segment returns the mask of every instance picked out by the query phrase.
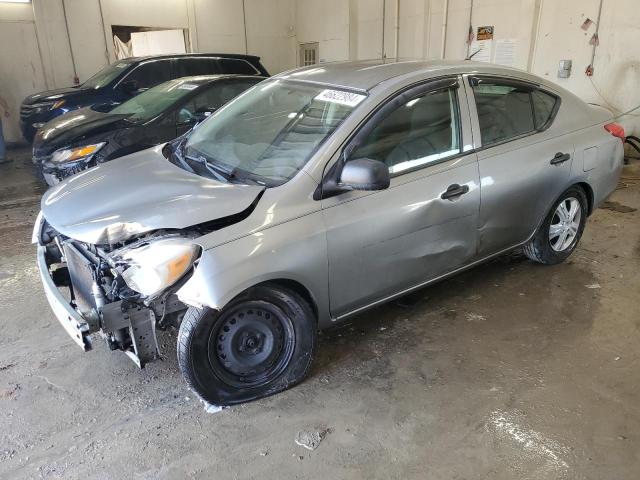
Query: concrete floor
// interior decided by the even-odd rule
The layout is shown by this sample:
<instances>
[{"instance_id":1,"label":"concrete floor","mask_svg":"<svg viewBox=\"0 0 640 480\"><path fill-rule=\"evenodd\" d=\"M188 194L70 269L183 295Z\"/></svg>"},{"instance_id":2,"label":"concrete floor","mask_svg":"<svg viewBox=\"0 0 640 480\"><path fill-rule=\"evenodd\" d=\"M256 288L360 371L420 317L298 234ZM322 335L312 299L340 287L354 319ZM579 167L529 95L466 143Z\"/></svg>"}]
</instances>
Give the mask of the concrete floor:
<instances>
[{"instance_id":1,"label":"concrete floor","mask_svg":"<svg viewBox=\"0 0 640 480\"><path fill-rule=\"evenodd\" d=\"M640 212L627 210L640 208L640 165L628 167L610 210L599 209L590 219L580 246L567 263L553 267L537 266L517 255L511 255L367 313L346 327L322 335L316 365L309 379L292 390L264 400L209 415L186 389L178 371L174 353L175 333L161 336L166 359L139 371L124 355L110 352L100 341L94 351L84 355L66 336L49 310L38 279L30 236L41 191L30 168L27 151L12 152L14 162L0 167L0 416L0 479L63 478L67 479L110 478L174 479L178 478L423 479L640 479L640 343ZM331 429L317 449L309 452L293 442L299 430Z\"/></svg>"}]
</instances>

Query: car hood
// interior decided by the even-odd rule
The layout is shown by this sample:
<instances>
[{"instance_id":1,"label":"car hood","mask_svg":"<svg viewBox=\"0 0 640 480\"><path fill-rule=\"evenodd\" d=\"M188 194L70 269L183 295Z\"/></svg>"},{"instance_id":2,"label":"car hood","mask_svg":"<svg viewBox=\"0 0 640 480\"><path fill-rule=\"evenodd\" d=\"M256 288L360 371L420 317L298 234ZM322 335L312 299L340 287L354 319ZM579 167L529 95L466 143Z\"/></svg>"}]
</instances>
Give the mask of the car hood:
<instances>
[{"instance_id":1,"label":"car hood","mask_svg":"<svg viewBox=\"0 0 640 480\"><path fill-rule=\"evenodd\" d=\"M33 94L28 96L23 100L23 104L27 105L37 103L56 100L65 99L84 93L92 89L89 88L84 88L80 86L78 87L71 87L49 90Z\"/></svg>"},{"instance_id":2,"label":"car hood","mask_svg":"<svg viewBox=\"0 0 640 480\"><path fill-rule=\"evenodd\" d=\"M45 153L70 144L77 144L79 140L85 137L133 125L127 123L122 120L131 115L96 112L88 106L65 114L49 121L39 130L34 140L34 153Z\"/></svg>"},{"instance_id":3,"label":"car hood","mask_svg":"<svg viewBox=\"0 0 640 480\"><path fill-rule=\"evenodd\" d=\"M158 229L182 229L201 223L219 219L240 213L250 207L264 188L260 186L223 183L188 172L169 162L162 154L162 145L108 162L68 178L46 192L42 199L41 206L43 216L52 227L64 235L90 244L115 244L144 233Z\"/></svg>"}]
</instances>

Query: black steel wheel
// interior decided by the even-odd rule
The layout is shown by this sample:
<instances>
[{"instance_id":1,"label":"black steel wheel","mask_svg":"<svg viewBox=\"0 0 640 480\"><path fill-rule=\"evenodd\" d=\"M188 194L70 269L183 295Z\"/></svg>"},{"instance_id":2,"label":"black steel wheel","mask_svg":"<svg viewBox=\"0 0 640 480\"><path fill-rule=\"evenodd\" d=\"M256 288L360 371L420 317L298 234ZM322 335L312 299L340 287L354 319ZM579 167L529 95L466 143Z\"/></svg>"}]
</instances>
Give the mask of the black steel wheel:
<instances>
[{"instance_id":1,"label":"black steel wheel","mask_svg":"<svg viewBox=\"0 0 640 480\"><path fill-rule=\"evenodd\" d=\"M227 384L241 388L259 385L270 382L279 375L289 362L293 351L295 334L292 322L283 311L272 304L262 301L248 301L231 310L223 312L216 323L217 328L212 330L208 348L210 365Z\"/></svg>"},{"instance_id":2,"label":"black steel wheel","mask_svg":"<svg viewBox=\"0 0 640 480\"><path fill-rule=\"evenodd\" d=\"M180 368L189 386L206 401L216 405L231 405L256 399L281 391L294 385L305 377L311 366L316 344L316 321L311 308L303 298L291 290L279 287L259 286L251 289L233 301L220 312L209 309L189 309L180 327L178 339L178 359Z\"/></svg>"}]
</instances>

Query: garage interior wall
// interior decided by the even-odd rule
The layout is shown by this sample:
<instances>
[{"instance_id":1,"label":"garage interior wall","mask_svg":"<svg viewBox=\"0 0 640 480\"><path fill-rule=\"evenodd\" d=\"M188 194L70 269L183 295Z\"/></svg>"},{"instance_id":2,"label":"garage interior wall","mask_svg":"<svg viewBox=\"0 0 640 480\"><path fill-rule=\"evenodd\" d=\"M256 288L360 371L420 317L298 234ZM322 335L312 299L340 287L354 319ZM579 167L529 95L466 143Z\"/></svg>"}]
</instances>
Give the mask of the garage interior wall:
<instances>
[{"instance_id":1,"label":"garage interior wall","mask_svg":"<svg viewBox=\"0 0 640 480\"><path fill-rule=\"evenodd\" d=\"M268 70L275 73L297 66L299 43L318 42L320 62L376 58L399 59L463 59L467 53L466 41L472 1L473 11L471 22L475 30L478 26L491 25L495 27L495 39L515 40L515 66L556 81L587 101L606 105L620 113L640 103L640 91L637 87L640 67L640 49L637 44L640 27L640 11L635 0L604 1L593 78L583 73L591 58L589 40L595 29L595 24L586 32L579 27L587 17L596 22L599 0L388 0L163 0L161 9L156 0L34 0L30 3L0 3L0 93L11 106L11 119L4 128L7 141L18 141L20 137L17 124L19 104L26 95L45 89L72 85L76 75L81 82L115 59L110 25L125 25L188 30L189 51L258 54ZM558 61L563 59L573 60L572 75L566 79L557 78ZM629 132L639 133L640 117L628 116L623 122Z\"/></svg>"}]
</instances>

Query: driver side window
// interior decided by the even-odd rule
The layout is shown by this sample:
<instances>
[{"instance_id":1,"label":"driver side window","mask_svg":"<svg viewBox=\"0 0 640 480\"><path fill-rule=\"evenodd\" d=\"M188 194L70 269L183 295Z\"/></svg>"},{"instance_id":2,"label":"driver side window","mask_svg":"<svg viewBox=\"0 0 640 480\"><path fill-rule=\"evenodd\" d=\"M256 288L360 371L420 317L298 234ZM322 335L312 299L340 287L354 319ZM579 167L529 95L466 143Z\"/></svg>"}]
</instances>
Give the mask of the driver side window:
<instances>
[{"instance_id":1,"label":"driver side window","mask_svg":"<svg viewBox=\"0 0 640 480\"><path fill-rule=\"evenodd\" d=\"M367 137L351 155L349 159L366 158L378 160L386 164L391 175L402 173L406 171L424 167L437 161L460 153L457 99L453 87L426 93L409 100L391 112L378 123Z\"/></svg>"}]
</instances>

